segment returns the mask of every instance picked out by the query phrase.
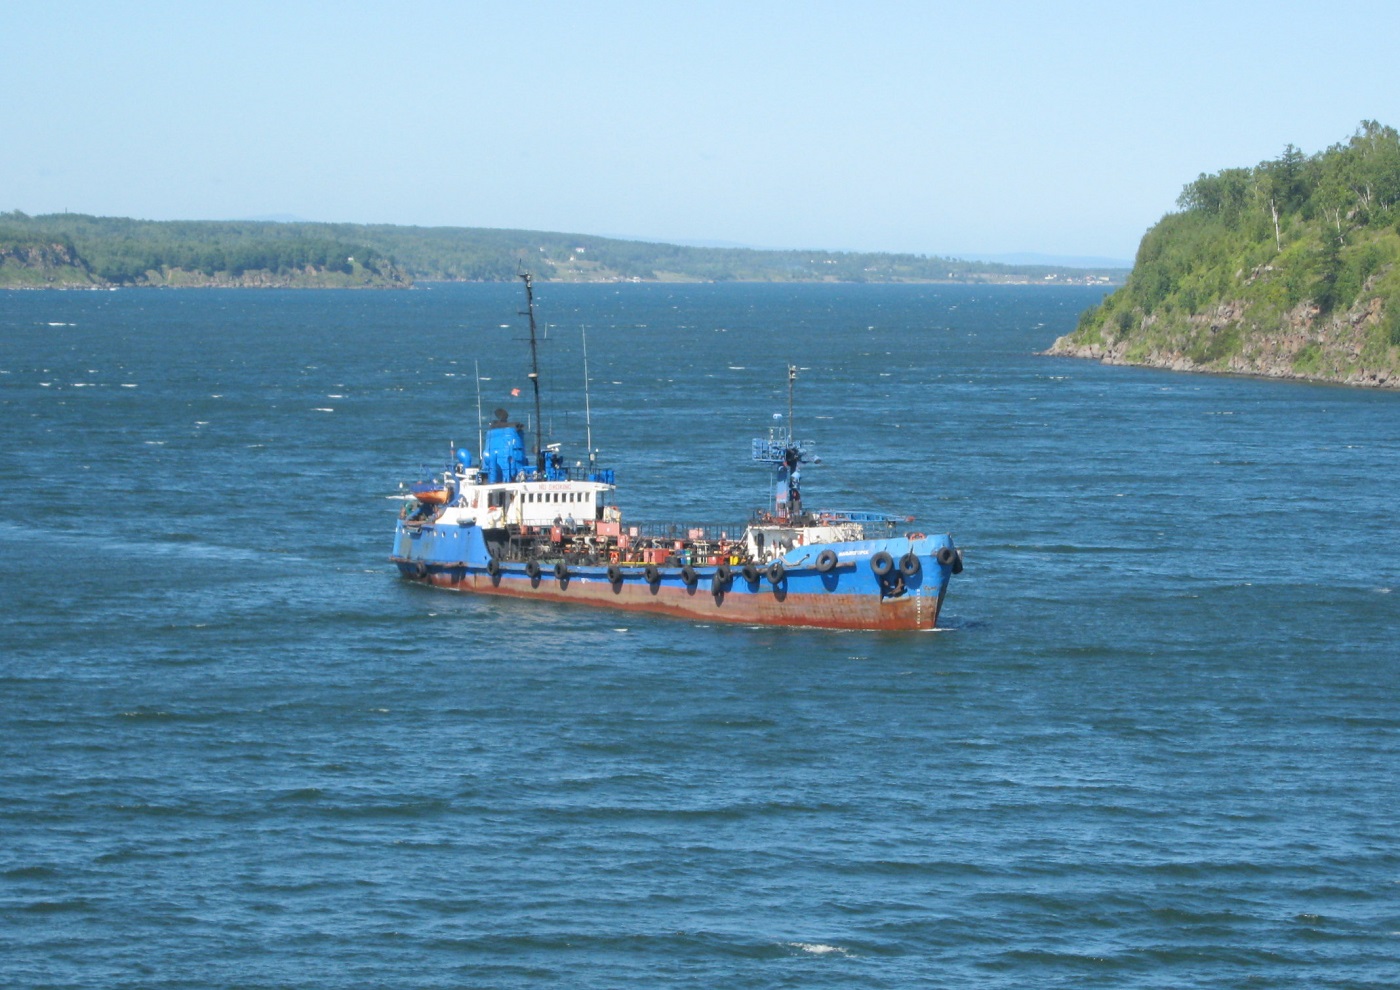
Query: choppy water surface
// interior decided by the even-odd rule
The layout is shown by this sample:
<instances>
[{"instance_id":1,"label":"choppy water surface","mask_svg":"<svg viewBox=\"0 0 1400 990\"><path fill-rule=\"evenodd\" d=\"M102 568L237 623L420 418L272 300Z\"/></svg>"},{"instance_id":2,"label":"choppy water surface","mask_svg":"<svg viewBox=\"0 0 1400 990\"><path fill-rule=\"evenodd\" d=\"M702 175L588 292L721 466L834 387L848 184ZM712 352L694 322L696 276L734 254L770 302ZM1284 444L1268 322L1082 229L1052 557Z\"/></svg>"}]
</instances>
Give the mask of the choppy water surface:
<instances>
[{"instance_id":1,"label":"choppy water surface","mask_svg":"<svg viewBox=\"0 0 1400 990\"><path fill-rule=\"evenodd\" d=\"M0 965L6 985L37 987L945 987L1392 987L1400 970L1400 725L1396 511L1400 395L1247 379L1195 377L1036 357L1100 293L1072 288L540 285L548 423L565 445L583 449L581 333L586 327L594 440L616 470L631 517L732 520L760 500L764 479L747 446L786 405L785 366L798 363L797 430L817 440L824 464L803 474L809 503L915 513L922 529L953 532L968 557L936 634L887 635L720 627L457 596L401 584L387 563L397 483L475 439L478 367L484 407L529 411L508 389L528 388L518 286L432 287L408 293L237 291L0 294L0 585Z\"/></svg>"}]
</instances>

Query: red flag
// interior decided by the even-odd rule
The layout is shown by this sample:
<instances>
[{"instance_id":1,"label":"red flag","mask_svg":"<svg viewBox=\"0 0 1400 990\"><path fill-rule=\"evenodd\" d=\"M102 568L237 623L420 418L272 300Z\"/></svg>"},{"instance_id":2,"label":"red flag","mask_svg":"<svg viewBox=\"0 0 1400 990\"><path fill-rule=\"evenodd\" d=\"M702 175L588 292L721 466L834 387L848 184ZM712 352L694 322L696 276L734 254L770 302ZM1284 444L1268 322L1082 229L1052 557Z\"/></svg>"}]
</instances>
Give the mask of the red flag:
<instances>
[{"instance_id":1,"label":"red flag","mask_svg":"<svg viewBox=\"0 0 1400 990\"><path fill-rule=\"evenodd\" d=\"M514 397L518 397L521 393L519 387L515 388L512 388L510 394Z\"/></svg>"}]
</instances>

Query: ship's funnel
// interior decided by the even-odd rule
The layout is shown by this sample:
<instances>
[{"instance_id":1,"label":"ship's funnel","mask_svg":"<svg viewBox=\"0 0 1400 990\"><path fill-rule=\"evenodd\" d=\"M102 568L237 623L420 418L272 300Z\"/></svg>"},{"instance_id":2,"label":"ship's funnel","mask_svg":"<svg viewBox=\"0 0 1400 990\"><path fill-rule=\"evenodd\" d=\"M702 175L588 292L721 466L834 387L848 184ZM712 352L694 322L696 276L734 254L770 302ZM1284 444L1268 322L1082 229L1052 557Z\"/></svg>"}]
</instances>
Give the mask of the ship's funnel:
<instances>
[{"instance_id":1,"label":"ship's funnel","mask_svg":"<svg viewBox=\"0 0 1400 990\"><path fill-rule=\"evenodd\" d=\"M485 439L485 448L482 455L482 469L485 473L487 483L498 483L511 481L528 468L528 461L521 424L509 422L506 410L498 408L495 412L497 420L488 427Z\"/></svg>"}]
</instances>

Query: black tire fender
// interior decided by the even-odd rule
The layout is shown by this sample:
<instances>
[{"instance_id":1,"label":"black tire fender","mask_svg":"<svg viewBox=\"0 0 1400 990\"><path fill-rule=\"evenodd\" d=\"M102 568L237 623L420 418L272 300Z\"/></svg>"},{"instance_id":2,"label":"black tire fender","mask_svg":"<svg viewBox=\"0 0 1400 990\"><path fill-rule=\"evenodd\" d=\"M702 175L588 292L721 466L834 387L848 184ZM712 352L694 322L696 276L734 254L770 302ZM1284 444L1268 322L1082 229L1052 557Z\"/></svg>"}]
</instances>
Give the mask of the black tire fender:
<instances>
[{"instance_id":1,"label":"black tire fender","mask_svg":"<svg viewBox=\"0 0 1400 990\"><path fill-rule=\"evenodd\" d=\"M556 579L562 583L568 579L569 575L569 570L566 562L559 561L554 564L553 572Z\"/></svg>"},{"instance_id":2,"label":"black tire fender","mask_svg":"<svg viewBox=\"0 0 1400 990\"><path fill-rule=\"evenodd\" d=\"M698 582L698 574L693 566L686 564L681 569L681 577L683 582L688 586L695 586Z\"/></svg>"},{"instance_id":3,"label":"black tire fender","mask_svg":"<svg viewBox=\"0 0 1400 990\"><path fill-rule=\"evenodd\" d=\"M879 551L870 558L870 568L877 577L883 577L889 574L894 567L894 561L891 555L885 551Z\"/></svg>"},{"instance_id":4,"label":"black tire fender","mask_svg":"<svg viewBox=\"0 0 1400 990\"><path fill-rule=\"evenodd\" d=\"M653 585L657 584L661 579L660 571L656 564L651 563L646 565L644 572L645 579L648 584Z\"/></svg>"},{"instance_id":5,"label":"black tire fender","mask_svg":"<svg viewBox=\"0 0 1400 990\"><path fill-rule=\"evenodd\" d=\"M921 569L921 562L916 554L911 551L906 553L900 558L899 565L899 570L902 576L911 577L920 573Z\"/></svg>"},{"instance_id":6,"label":"black tire fender","mask_svg":"<svg viewBox=\"0 0 1400 990\"><path fill-rule=\"evenodd\" d=\"M945 546L939 548L935 555L936 559L941 566L951 566L958 558L957 554L951 547Z\"/></svg>"},{"instance_id":7,"label":"black tire fender","mask_svg":"<svg viewBox=\"0 0 1400 990\"><path fill-rule=\"evenodd\" d=\"M781 584L785 579L785 566L781 560L775 560L767 567L767 576L770 582L775 585Z\"/></svg>"},{"instance_id":8,"label":"black tire fender","mask_svg":"<svg viewBox=\"0 0 1400 990\"><path fill-rule=\"evenodd\" d=\"M839 558L835 551L827 549L821 552L817 557L815 566L818 571L822 573L828 573L837 565Z\"/></svg>"},{"instance_id":9,"label":"black tire fender","mask_svg":"<svg viewBox=\"0 0 1400 990\"><path fill-rule=\"evenodd\" d=\"M756 565L750 562L744 565L741 572L745 581L751 584L757 583L760 579L762 575L760 571Z\"/></svg>"},{"instance_id":10,"label":"black tire fender","mask_svg":"<svg viewBox=\"0 0 1400 990\"><path fill-rule=\"evenodd\" d=\"M623 579L623 573L621 567L616 564L610 564L607 569L606 574L608 582L615 585L621 583Z\"/></svg>"}]
</instances>

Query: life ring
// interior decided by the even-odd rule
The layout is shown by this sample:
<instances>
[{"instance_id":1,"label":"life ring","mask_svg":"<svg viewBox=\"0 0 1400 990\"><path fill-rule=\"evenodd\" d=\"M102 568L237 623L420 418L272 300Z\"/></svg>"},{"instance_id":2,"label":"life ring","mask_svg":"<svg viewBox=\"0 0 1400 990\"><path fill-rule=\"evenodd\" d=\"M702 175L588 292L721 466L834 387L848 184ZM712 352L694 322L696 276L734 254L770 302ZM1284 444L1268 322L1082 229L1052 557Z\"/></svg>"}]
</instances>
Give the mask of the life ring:
<instances>
[{"instance_id":1,"label":"life ring","mask_svg":"<svg viewBox=\"0 0 1400 990\"><path fill-rule=\"evenodd\" d=\"M698 576L697 572L693 566L686 564L681 569L681 577L683 582L688 586L693 586L697 584L698 580Z\"/></svg>"},{"instance_id":2,"label":"life ring","mask_svg":"<svg viewBox=\"0 0 1400 990\"><path fill-rule=\"evenodd\" d=\"M921 569L921 564L917 555L911 551L904 554L899 561L899 569L902 576L911 577L918 574Z\"/></svg>"},{"instance_id":3,"label":"life ring","mask_svg":"<svg viewBox=\"0 0 1400 990\"><path fill-rule=\"evenodd\" d=\"M943 566L949 566L953 564L957 558L956 552L950 547L945 546L939 548L935 555L939 564Z\"/></svg>"},{"instance_id":4,"label":"life ring","mask_svg":"<svg viewBox=\"0 0 1400 990\"><path fill-rule=\"evenodd\" d=\"M557 580L562 583L568 579L569 575L568 567L566 562L561 560L555 563L553 570L554 575Z\"/></svg>"},{"instance_id":5,"label":"life ring","mask_svg":"<svg viewBox=\"0 0 1400 990\"><path fill-rule=\"evenodd\" d=\"M761 573L757 567L751 562L743 565L742 574L746 582L752 584L757 583L760 579Z\"/></svg>"},{"instance_id":6,"label":"life ring","mask_svg":"<svg viewBox=\"0 0 1400 990\"><path fill-rule=\"evenodd\" d=\"M607 579L610 583L615 585L621 583L623 579L623 575L621 567L616 564L610 564L607 569L606 573Z\"/></svg>"},{"instance_id":7,"label":"life ring","mask_svg":"<svg viewBox=\"0 0 1400 990\"><path fill-rule=\"evenodd\" d=\"M839 559L837 553L829 549L825 549L819 554L816 560L816 569L822 573L829 573L837 564Z\"/></svg>"},{"instance_id":8,"label":"life ring","mask_svg":"<svg viewBox=\"0 0 1400 990\"><path fill-rule=\"evenodd\" d=\"M782 583L785 578L785 567L782 560L775 560L767 567L767 576L770 582L775 585Z\"/></svg>"},{"instance_id":9,"label":"life ring","mask_svg":"<svg viewBox=\"0 0 1400 990\"><path fill-rule=\"evenodd\" d=\"M646 565L644 572L646 582L650 585L656 585L660 580L661 576L660 571L656 564L651 563Z\"/></svg>"},{"instance_id":10,"label":"life ring","mask_svg":"<svg viewBox=\"0 0 1400 990\"><path fill-rule=\"evenodd\" d=\"M534 579L539 577L541 570L539 563L534 560L529 560L525 566L525 572L529 578Z\"/></svg>"},{"instance_id":11,"label":"life ring","mask_svg":"<svg viewBox=\"0 0 1400 990\"><path fill-rule=\"evenodd\" d=\"M889 574L894 567L894 561L891 555L885 551L880 551L873 555L870 560L870 568L877 577L883 577Z\"/></svg>"},{"instance_id":12,"label":"life ring","mask_svg":"<svg viewBox=\"0 0 1400 990\"><path fill-rule=\"evenodd\" d=\"M494 557L489 559L486 565L487 574L493 577L497 576L500 571L500 564Z\"/></svg>"}]
</instances>

